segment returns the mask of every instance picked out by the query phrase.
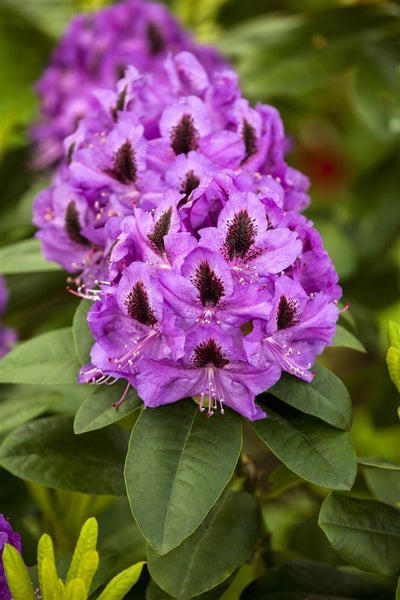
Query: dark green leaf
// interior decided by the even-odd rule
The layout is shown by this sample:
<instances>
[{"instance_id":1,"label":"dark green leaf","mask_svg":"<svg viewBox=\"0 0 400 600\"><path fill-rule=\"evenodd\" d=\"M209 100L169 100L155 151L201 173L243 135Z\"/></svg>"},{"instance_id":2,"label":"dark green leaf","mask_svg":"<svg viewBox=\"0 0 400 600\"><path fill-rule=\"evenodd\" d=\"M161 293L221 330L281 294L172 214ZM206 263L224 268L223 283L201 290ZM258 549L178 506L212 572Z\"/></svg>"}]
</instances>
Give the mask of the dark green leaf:
<instances>
[{"instance_id":1,"label":"dark green leaf","mask_svg":"<svg viewBox=\"0 0 400 600\"><path fill-rule=\"evenodd\" d=\"M356 461L354 449L348 432L338 430L314 417L306 415L271 397L266 408L267 412L267 418L255 421L250 424L259 436L272 451L288 468L301 477L313 483L326 487L344 490L348 490L352 487L356 474Z\"/></svg>"},{"instance_id":2,"label":"dark green leaf","mask_svg":"<svg viewBox=\"0 0 400 600\"><path fill-rule=\"evenodd\" d=\"M350 564L363 570L385 575L400 575L400 511L388 505L376 501L356 499L334 492L323 501L320 513L319 523L333 547L340 556Z\"/></svg>"},{"instance_id":3,"label":"dark green leaf","mask_svg":"<svg viewBox=\"0 0 400 600\"><path fill-rule=\"evenodd\" d=\"M257 500L248 493L228 491L217 503L197 530L177 548L162 557L149 548L148 554L148 568L152 577L160 587L179 600L185 600L210 590L227 579L239 565L249 558L255 547L260 530L261 520Z\"/></svg>"},{"instance_id":4,"label":"dark green leaf","mask_svg":"<svg viewBox=\"0 0 400 600\"><path fill-rule=\"evenodd\" d=\"M76 357L71 328L63 328L40 335L18 345L0 361L0 383L60 384L76 382L80 365Z\"/></svg>"},{"instance_id":5,"label":"dark green leaf","mask_svg":"<svg viewBox=\"0 0 400 600\"><path fill-rule=\"evenodd\" d=\"M309 598L313 600L393 600L393 587L374 575L363 573L351 572L329 565L317 562L301 560L296 560L278 566L268 571L260 581L250 585L242 596L243 600L252 600L256 598L260 600L305 600Z\"/></svg>"},{"instance_id":6,"label":"dark green leaf","mask_svg":"<svg viewBox=\"0 0 400 600\"><path fill-rule=\"evenodd\" d=\"M82 365L90 362L90 351L94 343L93 336L89 328L87 320L87 314L89 310L93 305L93 302L83 299L78 306L74 316L72 330L76 354Z\"/></svg>"},{"instance_id":7,"label":"dark green leaf","mask_svg":"<svg viewBox=\"0 0 400 600\"><path fill-rule=\"evenodd\" d=\"M400 508L400 466L395 469L391 469L375 467L364 467L363 472L367 485L375 497L377 499Z\"/></svg>"},{"instance_id":8,"label":"dark green leaf","mask_svg":"<svg viewBox=\"0 0 400 600\"><path fill-rule=\"evenodd\" d=\"M38 272L60 270L60 266L55 263L45 260L41 252L41 248L39 240L32 238L23 240L7 246L0 248L0 274L30 273L34 273Z\"/></svg>"},{"instance_id":9,"label":"dark green leaf","mask_svg":"<svg viewBox=\"0 0 400 600\"><path fill-rule=\"evenodd\" d=\"M336 347L343 347L353 349L365 353L366 350L363 344L350 332L341 325L336 325L336 333L331 344Z\"/></svg>"},{"instance_id":10,"label":"dark green leaf","mask_svg":"<svg viewBox=\"0 0 400 600\"><path fill-rule=\"evenodd\" d=\"M330 424L340 429L347 429L351 428L352 414L351 399L342 381L326 368L319 366L317 368L317 374L311 383L304 382L293 376L283 374L280 380L268 391L281 400L305 413L313 415Z\"/></svg>"},{"instance_id":11,"label":"dark green leaf","mask_svg":"<svg viewBox=\"0 0 400 600\"><path fill-rule=\"evenodd\" d=\"M123 466L127 445L127 433L119 428L110 427L103 432L93 432L77 437L73 432L73 418L69 416L56 416L41 419L25 424L8 435L0 446L0 464L15 475L23 479L56 488L95 494L123 495L125 489L123 477Z\"/></svg>"},{"instance_id":12,"label":"dark green leaf","mask_svg":"<svg viewBox=\"0 0 400 600\"><path fill-rule=\"evenodd\" d=\"M209 420L193 401L187 400L153 409L144 410L133 430L126 461L125 472L128 496L134 516L145 537L157 552L164 554L177 546L197 528L219 497L232 476L240 453L242 443L241 420L239 416L228 409L223 416L218 412Z\"/></svg>"},{"instance_id":13,"label":"dark green leaf","mask_svg":"<svg viewBox=\"0 0 400 600\"><path fill-rule=\"evenodd\" d=\"M268 499L277 497L289 489L303 483L303 479L301 478L283 464L274 469L268 478L268 491L266 496Z\"/></svg>"},{"instance_id":14,"label":"dark green leaf","mask_svg":"<svg viewBox=\"0 0 400 600\"><path fill-rule=\"evenodd\" d=\"M30 420L44 412L62 399L62 394L55 391L49 391L45 388L33 390L26 386L16 386L12 388L1 389L0 396L0 433L11 430L25 422Z\"/></svg>"},{"instance_id":15,"label":"dark green leaf","mask_svg":"<svg viewBox=\"0 0 400 600\"><path fill-rule=\"evenodd\" d=\"M142 403L135 390L131 387L121 405L117 407L113 406L113 403L117 403L123 395L128 384L126 380L120 380L112 385L102 385L95 390L80 407L76 415L74 423L74 429L75 433L79 434L102 428L110 424L115 422L136 410Z\"/></svg>"}]
</instances>

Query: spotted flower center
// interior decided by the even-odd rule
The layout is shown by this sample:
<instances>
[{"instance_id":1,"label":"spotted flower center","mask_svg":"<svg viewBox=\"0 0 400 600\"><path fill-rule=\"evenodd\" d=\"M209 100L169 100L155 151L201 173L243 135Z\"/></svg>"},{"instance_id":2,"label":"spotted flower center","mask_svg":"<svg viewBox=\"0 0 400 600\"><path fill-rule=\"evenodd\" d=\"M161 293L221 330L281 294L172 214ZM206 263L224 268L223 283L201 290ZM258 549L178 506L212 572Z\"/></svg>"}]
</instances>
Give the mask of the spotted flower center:
<instances>
[{"instance_id":1,"label":"spotted flower center","mask_svg":"<svg viewBox=\"0 0 400 600\"><path fill-rule=\"evenodd\" d=\"M165 50L166 44L165 39L159 27L153 22L149 22L146 29L147 39L148 40L150 53L153 55L161 54Z\"/></svg>"},{"instance_id":2,"label":"spotted flower center","mask_svg":"<svg viewBox=\"0 0 400 600\"><path fill-rule=\"evenodd\" d=\"M74 200L71 200L68 205L66 210L65 219L65 230L67 234L71 241L85 246L89 246L91 245L89 241L86 237L82 235L81 230L81 225L79 219L79 214Z\"/></svg>"},{"instance_id":3,"label":"spotted flower center","mask_svg":"<svg viewBox=\"0 0 400 600\"><path fill-rule=\"evenodd\" d=\"M129 140L126 140L114 155L113 160L113 167L104 171L107 174L122 184L127 185L135 182L137 172L135 158L135 153Z\"/></svg>"},{"instance_id":4,"label":"spotted flower center","mask_svg":"<svg viewBox=\"0 0 400 600\"><path fill-rule=\"evenodd\" d=\"M171 207L162 214L155 224L154 231L147 236L150 243L154 251L160 256L164 254L165 250L164 240L164 236L168 234L171 225L172 211L172 207Z\"/></svg>"},{"instance_id":5,"label":"spotted flower center","mask_svg":"<svg viewBox=\"0 0 400 600\"><path fill-rule=\"evenodd\" d=\"M115 122L116 121L117 121L118 112L123 110L124 109L125 101L127 93L127 87L125 87L120 93L117 99L116 105L111 110L111 114ZM123 72L120 78L122 78L124 72ZM128 143L130 142L125 142Z\"/></svg>"},{"instance_id":6,"label":"spotted flower center","mask_svg":"<svg viewBox=\"0 0 400 600\"><path fill-rule=\"evenodd\" d=\"M186 175L185 181L184 180L180 189L180 193L185 194L185 197L178 203L178 208L186 203L192 191L197 188L201 180L195 175L193 170L190 170Z\"/></svg>"},{"instance_id":7,"label":"spotted flower center","mask_svg":"<svg viewBox=\"0 0 400 600\"><path fill-rule=\"evenodd\" d=\"M186 154L198 148L198 141L199 135L194 123L192 116L189 114L184 114L178 124L173 127L171 138L171 145L176 155L183 153Z\"/></svg>"},{"instance_id":8,"label":"spotted flower center","mask_svg":"<svg viewBox=\"0 0 400 600\"><path fill-rule=\"evenodd\" d=\"M296 316L298 309L298 304L295 300L291 299L288 300L283 294L280 298L278 307L277 322L277 326L278 330L293 326L299 322Z\"/></svg>"},{"instance_id":9,"label":"spotted flower center","mask_svg":"<svg viewBox=\"0 0 400 600\"><path fill-rule=\"evenodd\" d=\"M194 351L193 361L193 366L196 368L203 368L212 365L218 368L223 368L230 362L221 351L221 346L217 344L213 338L212 338L197 345Z\"/></svg>"},{"instance_id":10,"label":"spotted flower center","mask_svg":"<svg viewBox=\"0 0 400 600\"><path fill-rule=\"evenodd\" d=\"M207 261L202 261L198 266L192 281L200 293L200 300L203 306L216 306L221 298L224 294L224 286L222 281L212 269Z\"/></svg>"},{"instance_id":11,"label":"spotted flower center","mask_svg":"<svg viewBox=\"0 0 400 600\"><path fill-rule=\"evenodd\" d=\"M148 295L145 289L144 283L141 281L137 281L133 287L132 291L128 293L124 302L127 308L128 315L133 319L141 323L150 327L156 325L157 320L151 308Z\"/></svg>"},{"instance_id":12,"label":"spotted flower center","mask_svg":"<svg viewBox=\"0 0 400 600\"><path fill-rule=\"evenodd\" d=\"M257 148L256 141L257 139L255 130L253 126L245 119L243 119L243 124L242 128L241 133L245 146L245 156L241 162L243 163L249 158L257 152Z\"/></svg>"},{"instance_id":13,"label":"spotted flower center","mask_svg":"<svg viewBox=\"0 0 400 600\"><path fill-rule=\"evenodd\" d=\"M241 210L234 215L233 219L228 222L228 228L225 240L224 247L230 261L237 257L244 259L253 245L257 231L257 226L254 219L250 217L247 210Z\"/></svg>"}]
</instances>

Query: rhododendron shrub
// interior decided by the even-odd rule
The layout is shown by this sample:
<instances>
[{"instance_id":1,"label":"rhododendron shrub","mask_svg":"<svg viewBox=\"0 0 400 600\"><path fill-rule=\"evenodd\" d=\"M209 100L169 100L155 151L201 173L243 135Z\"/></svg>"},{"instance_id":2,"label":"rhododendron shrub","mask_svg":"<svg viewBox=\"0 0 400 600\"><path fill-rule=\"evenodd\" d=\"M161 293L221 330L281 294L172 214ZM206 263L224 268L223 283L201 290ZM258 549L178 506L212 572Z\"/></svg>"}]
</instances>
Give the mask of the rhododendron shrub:
<instances>
[{"instance_id":1,"label":"rhododendron shrub","mask_svg":"<svg viewBox=\"0 0 400 600\"><path fill-rule=\"evenodd\" d=\"M42 600L52 600L54 591L81 599L113 596L115 583L121 596L138 577L135 598L252 598L306 594L319 597L392 598L400 563L395 460L373 458L357 457L351 436L352 410L348 389L329 367L339 371L332 346L362 351L347 304L346 275L352 267L349 239L355 224L332 245L333 222L319 228L319 212L310 201L308 176L294 166L293 147L277 107L247 96L236 69L217 50L200 45L160 3L126 0L74 18L54 49L36 87L39 103L38 117L29 130L31 137L30 176L38 180L34 196L32 236L0 250L0 271L10 275L12 318L19 312L22 296L30 308L22 323L22 340L0 361L0 462L3 468L0 501L24 516L30 552L32 537L49 527L58 554L72 553L74 541L86 518L96 515L104 532L99 540L102 558L99 563L96 547L97 526L92 518L86 521L68 572L64 573L65 556L56 567L48 535L39 541L38 568ZM290 40L301 27L302 43L328 55L335 40L330 22L326 39L313 33L327 24L325 11L320 22L290 21ZM389 373L396 384L399 331L393 323L390 330ZM266 30L271 48L288 25L277 15ZM26 565L7 547L14 589ZM262 39L242 33L236 52L240 58ZM340 19L340 49L350 43L345 28L357 28L358 19ZM357 572L339 567L329 545ZM20 479L28 482L30 501L25 503ZM311 65L303 85L316 74ZM310 108L323 99L308 98ZM249 59L242 73L254 68ZM10 493L24 506L9 501ZM350 210L340 212L344 223ZM353 8L341 8L345 17Z\"/></svg>"}]
</instances>

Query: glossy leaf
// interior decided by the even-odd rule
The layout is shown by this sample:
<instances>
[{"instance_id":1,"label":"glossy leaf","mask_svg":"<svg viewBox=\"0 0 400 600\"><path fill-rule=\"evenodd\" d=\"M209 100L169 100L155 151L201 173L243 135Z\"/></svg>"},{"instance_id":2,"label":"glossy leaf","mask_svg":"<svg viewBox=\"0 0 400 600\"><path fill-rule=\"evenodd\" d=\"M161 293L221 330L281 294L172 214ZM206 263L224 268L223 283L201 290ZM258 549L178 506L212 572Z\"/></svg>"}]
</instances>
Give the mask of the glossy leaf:
<instances>
[{"instance_id":1,"label":"glossy leaf","mask_svg":"<svg viewBox=\"0 0 400 600\"><path fill-rule=\"evenodd\" d=\"M8 431L38 416L59 402L63 397L61 393L56 391L48 391L44 388L41 390L33 390L29 387L20 385L12 388L5 388L0 391L0 433Z\"/></svg>"},{"instance_id":2,"label":"glossy leaf","mask_svg":"<svg viewBox=\"0 0 400 600\"><path fill-rule=\"evenodd\" d=\"M138 396L135 390L131 387L121 405L117 407L113 406L114 403L118 403L125 391L127 384L127 380L121 380L111 385L104 385L97 387L94 391L83 403L76 414L74 424L74 431L78 434L102 428L117 421L123 417L131 413L141 406L142 402Z\"/></svg>"},{"instance_id":3,"label":"glossy leaf","mask_svg":"<svg viewBox=\"0 0 400 600\"><path fill-rule=\"evenodd\" d=\"M116 575L108 584L98 597L98 600L123 600L128 592L138 581L145 563L146 562L142 561L136 564L135 564Z\"/></svg>"},{"instance_id":4,"label":"glossy leaf","mask_svg":"<svg viewBox=\"0 0 400 600\"><path fill-rule=\"evenodd\" d=\"M14 600L36 600L32 585L28 573L27 569L20 554L16 548L9 544L5 544L2 554L2 560L8 583L12 596Z\"/></svg>"},{"instance_id":5,"label":"glossy leaf","mask_svg":"<svg viewBox=\"0 0 400 600\"><path fill-rule=\"evenodd\" d=\"M400 575L400 511L388 505L372 500L362 500L346 496L333 492L324 501L321 508L319 519L319 523L336 552L348 563L363 570L385 575Z\"/></svg>"},{"instance_id":6,"label":"glossy leaf","mask_svg":"<svg viewBox=\"0 0 400 600\"><path fill-rule=\"evenodd\" d=\"M87 314L89 310L93 305L93 302L83 299L78 306L74 316L72 330L76 353L82 365L90 362L90 351L94 343L94 340L89 328L87 321Z\"/></svg>"},{"instance_id":7,"label":"glossy leaf","mask_svg":"<svg viewBox=\"0 0 400 600\"><path fill-rule=\"evenodd\" d=\"M33 238L29 238L0 248L0 274L31 273L61 270L58 264L45 260L41 252L41 248L39 240Z\"/></svg>"},{"instance_id":8,"label":"glossy leaf","mask_svg":"<svg viewBox=\"0 0 400 600\"><path fill-rule=\"evenodd\" d=\"M242 444L241 421L240 417L228 409L223 416L218 412L209 420L193 401L187 400L169 405L143 411L132 432L125 467L125 474L128 496L135 519L145 537L157 552L164 554L178 545L196 529L215 503L232 476L237 463Z\"/></svg>"},{"instance_id":9,"label":"glossy leaf","mask_svg":"<svg viewBox=\"0 0 400 600\"><path fill-rule=\"evenodd\" d=\"M400 508L400 467L396 469L379 468L374 467L370 468L364 468L363 471L364 477L369 488L375 497L377 499L391 504Z\"/></svg>"},{"instance_id":10,"label":"glossy leaf","mask_svg":"<svg viewBox=\"0 0 400 600\"><path fill-rule=\"evenodd\" d=\"M331 344L335 347L341 347L353 349L363 353L367 352L363 344L349 331L339 324L336 324L336 332Z\"/></svg>"},{"instance_id":11,"label":"glossy leaf","mask_svg":"<svg viewBox=\"0 0 400 600\"><path fill-rule=\"evenodd\" d=\"M259 436L272 451L288 468L301 477L315 484L335 489L348 490L352 487L356 474L356 462L354 449L348 432L338 430L314 417L302 413L271 397L266 406L267 418L249 423Z\"/></svg>"},{"instance_id":12,"label":"glossy leaf","mask_svg":"<svg viewBox=\"0 0 400 600\"><path fill-rule=\"evenodd\" d=\"M317 374L311 383L304 382L293 376L283 374L278 383L267 391L272 394L284 402L305 413L315 416L324 421L340 429L347 429L351 428L352 414L351 401L346 388L342 381L326 368L319 366L317 369Z\"/></svg>"},{"instance_id":13,"label":"glossy leaf","mask_svg":"<svg viewBox=\"0 0 400 600\"><path fill-rule=\"evenodd\" d=\"M393 586L375 575L358 572L353 572L346 569L318 562L305 560L293 560L268 570L262 578L249 586L241 597L245 600L253 600L253 598L259 598L263 600L304 600L309 598L315 600L393 600Z\"/></svg>"},{"instance_id":14,"label":"glossy leaf","mask_svg":"<svg viewBox=\"0 0 400 600\"><path fill-rule=\"evenodd\" d=\"M52 487L92 494L123 495L125 491L123 476L123 465L127 444L127 433L119 428L110 427L102 433L92 432L77 437L73 432L73 418L68 416L58 416L39 419L21 426L6 437L0 447L0 465L18 477Z\"/></svg>"},{"instance_id":15,"label":"glossy leaf","mask_svg":"<svg viewBox=\"0 0 400 600\"><path fill-rule=\"evenodd\" d=\"M76 357L71 330L70 328L63 328L40 335L18 345L0 361L0 383L60 384L76 382L80 365Z\"/></svg>"},{"instance_id":16,"label":"glossy leaf","mask_svg":"<svg viewBox=\"0 0 400 600\"><path fill-rule=\"evenodd\" d=\"M254 550L260 530L261 521L258 503L254 496L246 493L229 491L223 495L197 530L177 548L162 557L149 548L148 555L148 566L151 576L161 588L178 600L185 600L210 590L228 578L236 568L247 560Z\"/></svg>"}]
</instances>

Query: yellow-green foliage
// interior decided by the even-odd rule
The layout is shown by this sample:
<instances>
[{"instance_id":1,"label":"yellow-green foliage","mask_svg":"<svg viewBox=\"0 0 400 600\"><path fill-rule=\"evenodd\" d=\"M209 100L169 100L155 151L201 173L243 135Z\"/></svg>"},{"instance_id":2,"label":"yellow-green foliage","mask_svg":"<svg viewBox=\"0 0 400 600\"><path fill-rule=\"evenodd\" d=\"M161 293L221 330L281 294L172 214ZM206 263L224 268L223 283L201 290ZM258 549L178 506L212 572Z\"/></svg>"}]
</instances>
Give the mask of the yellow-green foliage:
<instances>
[{"instance_id":1,"label":"yellow-green foliage","mask_svg":"<svg viewBox=\"0 0 400 600\"><path fill-rule=\"evenodd\" d=\"M390 321L388 328L389 347L386 358L388 368L390 376L394 384L400 393L400 325L392 321Z\"/></svg>"},{"instance_id":2,"label":"yellow-green foliage","mask_svg":"<svg viewBox=\"0 0 400 600\"><path fill-rule=\"evenodd\" d=\"M42 600L87 600L90 595L90 588L99 563L99 556L96 549L98 532L98 526L95 518L91 517L84 524L80 533L73 555L65 582L58 576L52 539L49 535L43 534L39 541L37 551L39 584ZM4 548L3 557L4 567L9 587L14 600L35 600L32 583L29 578L28 571L19 553L13 546L6 544ZM139 579L144 562L142 561L124 570L113 578L99 596L98 600L122 600L126 594Z\"/></svg>"}]
</instances>

